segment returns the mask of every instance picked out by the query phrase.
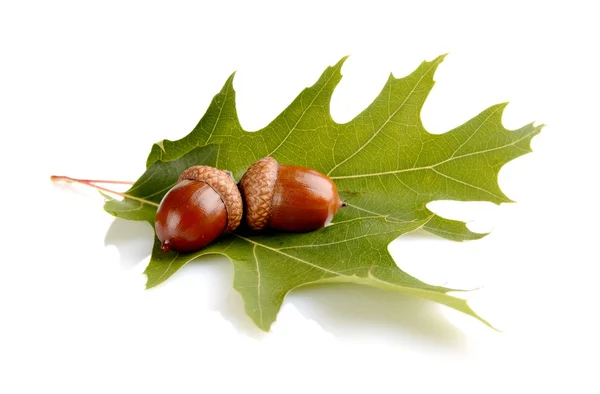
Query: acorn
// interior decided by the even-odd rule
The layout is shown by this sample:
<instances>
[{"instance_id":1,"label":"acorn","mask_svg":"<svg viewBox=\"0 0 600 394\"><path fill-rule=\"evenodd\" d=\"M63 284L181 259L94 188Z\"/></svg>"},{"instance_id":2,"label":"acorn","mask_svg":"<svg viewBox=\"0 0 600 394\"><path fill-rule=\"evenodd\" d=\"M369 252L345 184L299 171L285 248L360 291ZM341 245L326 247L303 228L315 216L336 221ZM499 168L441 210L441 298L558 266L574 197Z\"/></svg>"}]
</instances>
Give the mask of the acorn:
<instances>
[{"instance_id":1,"label":"acorn","mask_svg":"<svg viewBox=\"0 0 600 394\"><path fill-rule=\"evenodd\" d=\"M179 252L189 252L201 249L223 234L231 233L240 223L243 213L241 196L235 182L229 173L207 166L195 166L187 169L180 175L177 183L164 196L158 208L155 220L155 228L157 236L162 244L162 250L166 252L172 249Z\"/></svg>"},{"instance_id":2,"label":"acorn","mask_svg":"<svg viewBox=\"0 0 600 394\"><path fill-rule=\"evenodd\" d=\"M281 165L273 157L265 157L251 165L240 181L239 186L244 204L245 212L244 220L251 229L260 230L266 227L279 230L293 232L307 232L321 228L329 224L339 209L343 204L339 197L337 187L329 177L311 168L293 165Z\"/></svg>"}]
</instances>

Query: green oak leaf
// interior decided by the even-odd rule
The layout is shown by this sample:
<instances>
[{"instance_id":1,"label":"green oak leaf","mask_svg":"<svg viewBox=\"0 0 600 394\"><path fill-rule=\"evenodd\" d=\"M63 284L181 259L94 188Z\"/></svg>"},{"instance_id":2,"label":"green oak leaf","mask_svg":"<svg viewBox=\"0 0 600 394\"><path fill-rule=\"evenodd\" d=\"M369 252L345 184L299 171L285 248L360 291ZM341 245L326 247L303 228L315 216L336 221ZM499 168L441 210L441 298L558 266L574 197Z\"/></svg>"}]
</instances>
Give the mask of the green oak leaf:
<instances>
[{"instance_id":1,"label":"green oak leaf","mask_svg":"<svg viewBox=\"0 0 600 394\"><path fill-rule=\"evenodd\" d=\"M162 141L153 146L147 161L147 171L127 193L132 199L107 201L106 210L118 217L152 222L157 203L181 170L190 164L192 157L199 159L195 164L207 164L231 171L237 180L252 162L265 156L274 156L279 162L312 167L330 176L335 182L348 206L339 212L330 226L305 234L236 232L195 253L162 252L156 239L150 262L146 270L149 288L162 283L188 262L202 255L223 253L233 261L235 274L234 287L243 296L246 312L261 329L268 330L274 321L286 294L297 287L318 283L341 282L362 284L422 297L451 307L484 321L463 300L448 294L452 289L426 284L400 270L387 251L388 244L402 234L419 229L456 241L478 239L485 235L471 232L463 222L445 219L428 210L425 204L437 200L511 202L498 187L497 178L500 168L509 161L531 151L529 142L543 127L529 124L515 131L502 127L501 116L506 104L492 106L464 124L441 135L428 134L421 123L420 111L434 84L433 76L444 55L430 62L424 62L409 76L400 79L391 76L374 102L349 123L334 123L329 110L331 96L341 77L340 70L345 59L328 68L314 85L305 89L271 124L253 134L243 130L237 116L232 75L213 100L206 113L191 133L178 141Z\"/></svg>"}]
</instances>

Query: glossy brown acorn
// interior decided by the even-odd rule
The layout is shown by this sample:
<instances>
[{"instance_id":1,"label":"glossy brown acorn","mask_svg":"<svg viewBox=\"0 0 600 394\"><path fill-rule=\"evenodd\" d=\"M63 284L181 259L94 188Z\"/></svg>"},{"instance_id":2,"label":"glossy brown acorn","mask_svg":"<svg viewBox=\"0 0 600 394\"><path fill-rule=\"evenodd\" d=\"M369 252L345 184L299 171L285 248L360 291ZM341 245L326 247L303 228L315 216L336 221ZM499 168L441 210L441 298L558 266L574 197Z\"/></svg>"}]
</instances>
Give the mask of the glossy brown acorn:
<instances>
[{"instance_id":1,"label":"glossy brown acorn","mask_svg":"<svg viewBox=\"0 0 600 394\"><path fill-rule=\"evenodd\" d=\"M180 176L178 182L163 198L158 208L155 220L155 226L157 237L161 241L163 251L175 250L179 252L190 252L203 248L224 233L232 232L239 224L242 216L242 201L236 184L229 174L214 168L206 166L194 166L184 171Z\"/></svg>"},{"instance_id":2,"label":"glossy brown acorn","mask_svg":"<svg viewBox=\"0 0 600 394\"><path fill-rule=\"evenodd\" d=\"M306 167L291 165L281 165L271 157L265 157L252 164L242 178L239 185L245 209L245 222L253 229L258 230L268 227L280 230L294 232L307 232L323 227L330 223L336 213L343 204L339 197L336 185L325 175L315 170Z\"/></svg>"}]
</instances>

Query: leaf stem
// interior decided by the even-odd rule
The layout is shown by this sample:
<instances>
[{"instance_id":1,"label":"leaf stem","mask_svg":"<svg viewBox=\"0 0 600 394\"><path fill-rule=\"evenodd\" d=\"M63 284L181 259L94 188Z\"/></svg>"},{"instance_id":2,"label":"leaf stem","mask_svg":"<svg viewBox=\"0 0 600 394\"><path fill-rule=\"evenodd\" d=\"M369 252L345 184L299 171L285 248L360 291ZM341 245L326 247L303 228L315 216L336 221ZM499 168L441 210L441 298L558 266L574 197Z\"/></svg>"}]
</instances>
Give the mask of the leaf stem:
<instances>
[{"instance_id":1,"label":"leaf stem","mask_svg":"<svg viewBox=\"0 0 600 394\"><path fill-rule=\"evenodd\" d=\"M97 183L118 184L133 185L134 182L128 181L101 180L78 179L73 178L66 176L61 176L53 175L50 177L51 181L60 181L73 182L91 184Z\"/></svg>"},{"instance_id":2,"label":"leaf stem","mask_svg":"<svg viewBox=\"0 0 600 394\"><path fill-rule=\"evenodd\" d=\"M49 178L53 182L58 182L77 183L89 186L101 191L120 196L128 199L135 200L140 202L158 207L158 204L144 199L113 190L97 185L96 183L122 184L131 185L134 183L133 182L123 181L99 180L78 179L66 176L53 175Z\"/></svg>"}]
</instances>

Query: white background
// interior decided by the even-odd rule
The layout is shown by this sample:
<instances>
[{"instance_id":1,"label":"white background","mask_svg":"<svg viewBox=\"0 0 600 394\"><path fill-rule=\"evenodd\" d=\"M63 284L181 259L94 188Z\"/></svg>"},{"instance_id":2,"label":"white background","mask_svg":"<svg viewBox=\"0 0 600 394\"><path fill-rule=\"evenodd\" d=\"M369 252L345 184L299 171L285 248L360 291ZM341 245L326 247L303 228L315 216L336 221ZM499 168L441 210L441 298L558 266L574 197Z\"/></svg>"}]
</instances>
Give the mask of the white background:
<instances>
[{"instance_id":1,"label":"white background","mask_svg":"<svg viewBox=\"0 0 600 394\"><path fill-rule=\"evenodd\" d=\"M2 188L0 298L0 393L95 393L344 392L469 393L546 392L599 393L598 370L598 215L597 211L599 72L597 12L586 2L375 2L231 2L158 2L3 1L0 6L0 115ZM146 224L116 220L102 211L102 198L92 189L52 184L49 175L134 180L142 173L151 144L163 138L178 139L190 131L233 70L240 118L245 129L256 130L270 122L304 87L313 84L325 67L350 54L331 106L336 121L348 121L375 97L391 70L397 77L408 74L422 61L450 52L436 74L437 83L422 112L425 128L438 134L458 125L492 104L510 100L503 122L511 129L533 121L548 124L532 144L534 152L505 166L500 173L500 186L517 204L438 204L430 206L442 215L469 221L473 230L493 232L480 242L456 243L421 234L407 235L389 247L401 268L430 283L480 289L467 294L474 308L503 332L495 332L471 318L438 305L396 294L351 286L307 288L290 294L269 334L258 331L244 314L242 300L232 288L233 268L225 258L190 263L163 286L145 292L143 270L148 261L153 232Z\"/></svg>"}]
</instances>

